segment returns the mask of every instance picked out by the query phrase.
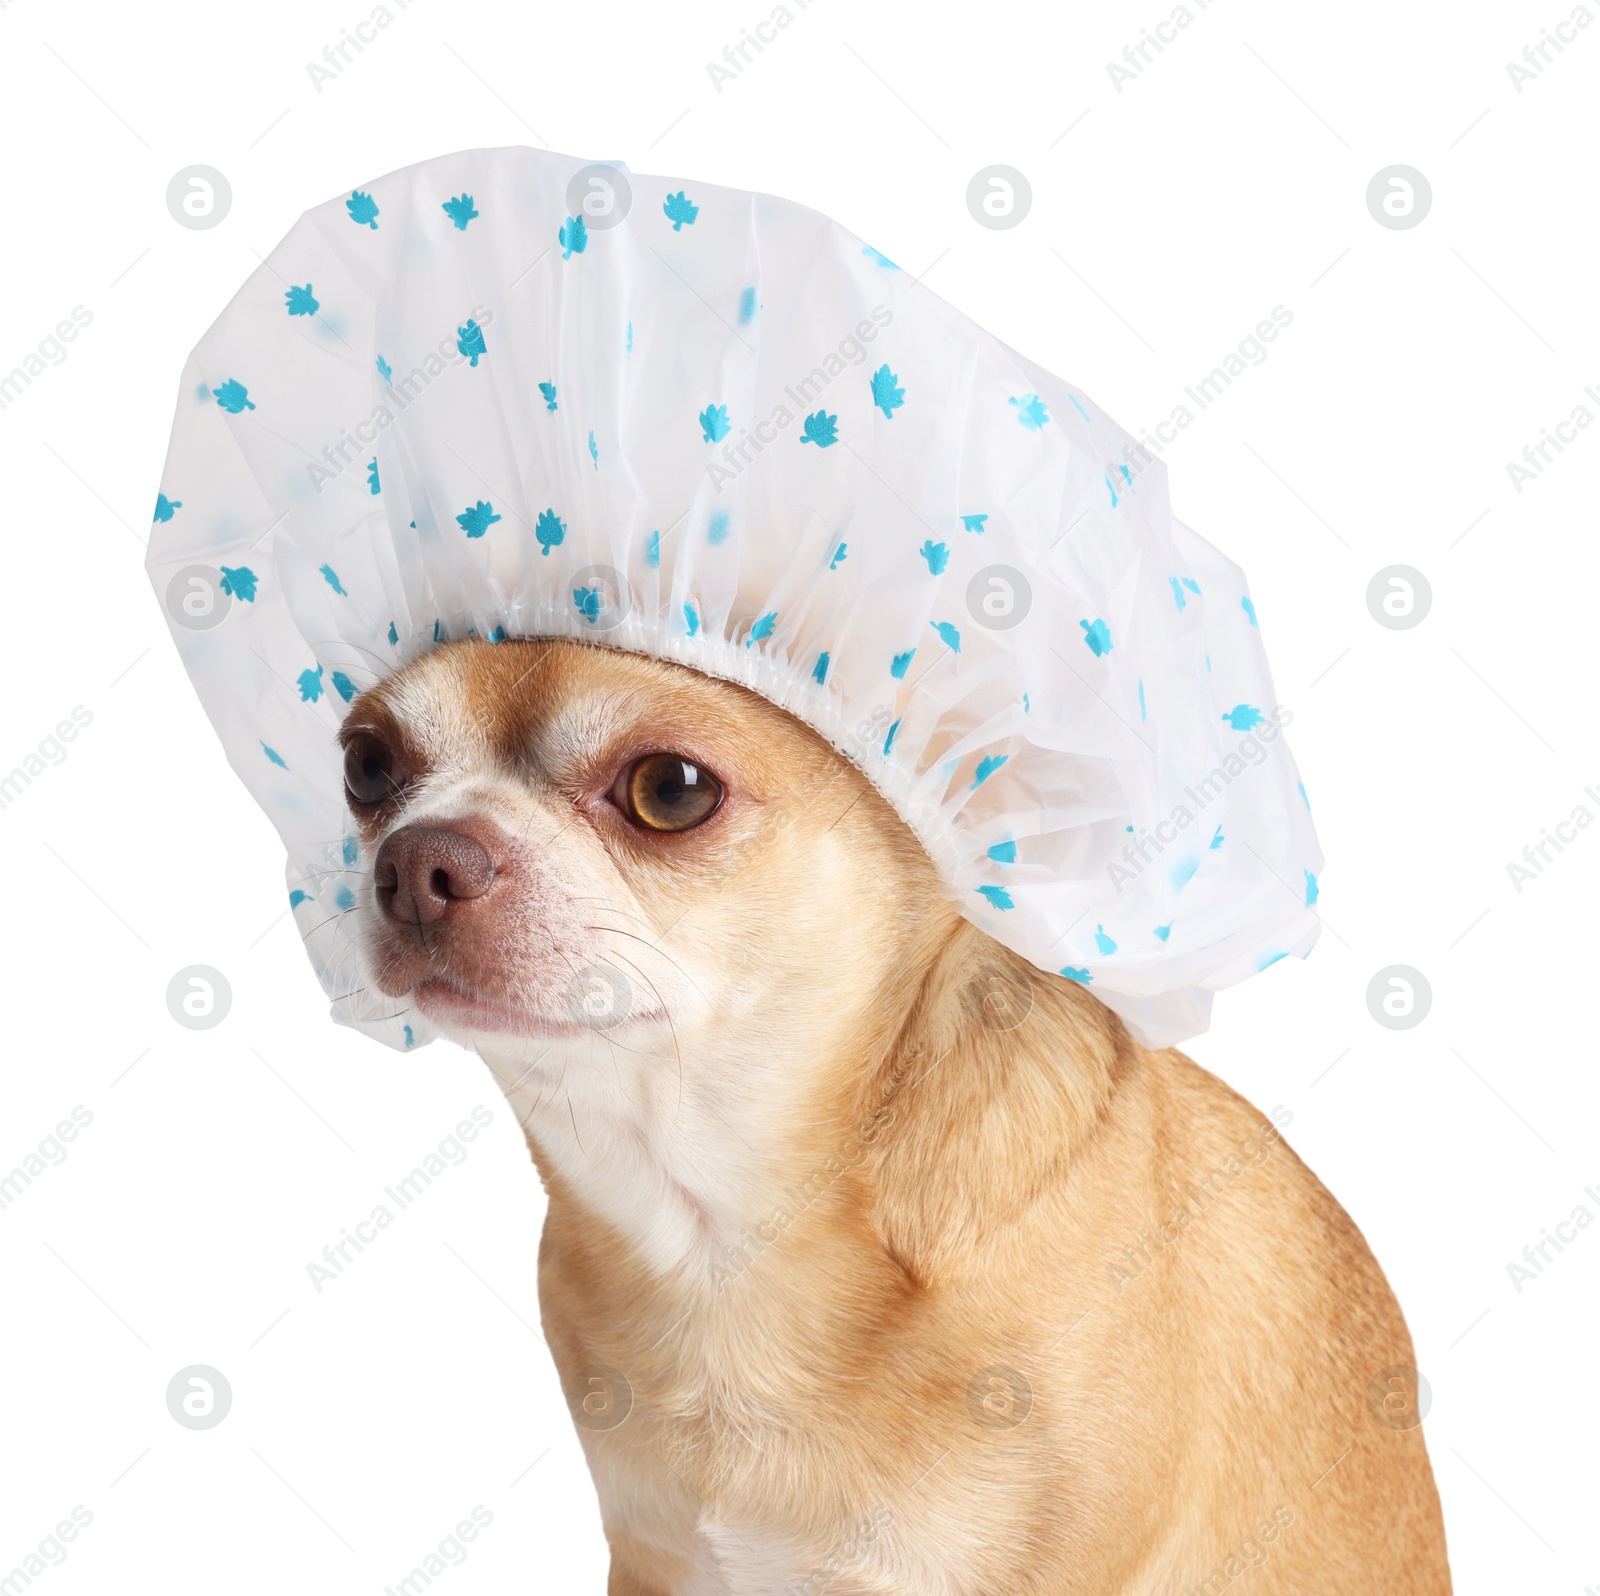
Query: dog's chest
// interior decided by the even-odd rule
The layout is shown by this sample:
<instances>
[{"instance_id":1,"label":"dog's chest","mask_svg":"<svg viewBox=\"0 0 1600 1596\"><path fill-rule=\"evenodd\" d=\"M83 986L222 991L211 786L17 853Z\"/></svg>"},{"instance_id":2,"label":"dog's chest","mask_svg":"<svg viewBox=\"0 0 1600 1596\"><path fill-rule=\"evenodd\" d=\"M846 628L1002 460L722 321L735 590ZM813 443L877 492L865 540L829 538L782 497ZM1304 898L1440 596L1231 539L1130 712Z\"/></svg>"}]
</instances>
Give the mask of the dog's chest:
<instances>
[{"instance_id":1,"label":"dog's chest","mask_svg":"<svg viewBox=\"0 0 1600 1596\"><path fill-rule=\"evenodd\" d=\"M695 1529L691 1553L691 1574L683 1596L767 1596L771 1593L806 1588L808 1573L788 1548L771 1538L747 1529L737 1529L703 1514Z\"/></svg>"},{"instance_id":2,"label":"dog's chest","mask_svg":"<svg viewBox=\"0 0 1600 1596\"><path fill-rule=\"evenodd\" d=\"M873 1558L853 1554L807 1553L781 1536L746 1525L729 1524L702 1509L691 1524L686 1518L678 1548L685 1573L680 1582L668 1586L673 1596L774 1596L803 1593L807 1596L860 1596L897 1589Z\"/></svg>"},{"instance_id":3,"label":"dog's chest","mask_svg":"<svg viewBox=\"0 0 1600 1596\"><path fill-rule=\"evenodd\" d=\"M873 1510L840 1507L840 1492L820 1487L815 1458L801 1432L764 1423L754 1414L729 1410L691 1420L662 1412L646 1397L634 1404L626 1421L612 1430L582 1435L609 1536L623 1566L646 1589L681 1596L855 1596L917 1588L927 1596L946 1589L941 1579L905 1578L918 1561L918 1532L886 1479L872 1480L870 1468L842 1494L847 1503L877 1502Z\"/></svg>"}]
</instances>

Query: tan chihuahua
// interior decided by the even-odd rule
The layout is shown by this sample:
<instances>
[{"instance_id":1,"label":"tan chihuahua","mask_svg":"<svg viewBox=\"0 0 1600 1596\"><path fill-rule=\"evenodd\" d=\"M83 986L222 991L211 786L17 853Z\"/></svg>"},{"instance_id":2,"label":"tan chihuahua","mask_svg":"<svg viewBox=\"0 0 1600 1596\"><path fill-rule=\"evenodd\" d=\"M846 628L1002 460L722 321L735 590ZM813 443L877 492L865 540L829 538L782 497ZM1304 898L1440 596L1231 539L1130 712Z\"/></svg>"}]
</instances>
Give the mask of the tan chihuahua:
<instances>
[{"instance_id":1,"label":"tan chihuahua","mask_svg":"<svg viewBox=\"0 0 1600 1596\"><path fill-rule=\"evenodd\" d=\"M469 641L440 647L358 698L344 726L347 794L373 868L354 918L374 983L486 1059L521 1119L550 1200L539 1263L543 1322L599 1490L615 1596L959 1596L1337 1596L1437 1596L1450 1590L1441 1512L1420 1427L1412 1346L1399 1308L1359 1231L1263 1115L1177 1051L1147 1052L1090 992L1012 955L961 916L911 831L865 778L802 723L751 692L674 665L585 643Z\"/></svg>"}]
</instances>

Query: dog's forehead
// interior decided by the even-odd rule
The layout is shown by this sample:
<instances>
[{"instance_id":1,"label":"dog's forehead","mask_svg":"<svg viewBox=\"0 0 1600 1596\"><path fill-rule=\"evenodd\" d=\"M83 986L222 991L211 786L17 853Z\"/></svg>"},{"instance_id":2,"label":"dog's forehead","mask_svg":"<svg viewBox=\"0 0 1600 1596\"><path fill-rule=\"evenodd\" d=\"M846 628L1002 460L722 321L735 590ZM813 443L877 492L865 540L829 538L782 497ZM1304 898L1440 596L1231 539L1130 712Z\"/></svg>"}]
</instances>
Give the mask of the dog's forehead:
<instances>
[{"instance_id":1,"label":"dog's forehead","mask_svg":"<svg viewBox=\"0 0 1600 1596\"><path fill-rule=\"evenodd\" d=\"M469 642L446 644L415 660L366 694L358 707L377 727L395 730L418 758L436 767L544 749L549 743L570 744L577 723L583 722L591 738L617 717L604 713L603 667L575 671L562 649L545 644L514 642L492 645Z\"/></svg>"},{"instance_id":2,"label":"dog's forehead","mask_svg":"<svg viewBox=\"0 0 1600 1596\"><path fill-rule=\"evenodd\" d=\"M736 734L742 744L774 717L743 691L693 672L619 650L574 643L513 640L493 645L477 641L451 643L431 651L366 693L358 706L365 722L397 733L420 761L435 768L535 758L551 765L582 761L644 725Z\"/></svg>"}]
</instances>

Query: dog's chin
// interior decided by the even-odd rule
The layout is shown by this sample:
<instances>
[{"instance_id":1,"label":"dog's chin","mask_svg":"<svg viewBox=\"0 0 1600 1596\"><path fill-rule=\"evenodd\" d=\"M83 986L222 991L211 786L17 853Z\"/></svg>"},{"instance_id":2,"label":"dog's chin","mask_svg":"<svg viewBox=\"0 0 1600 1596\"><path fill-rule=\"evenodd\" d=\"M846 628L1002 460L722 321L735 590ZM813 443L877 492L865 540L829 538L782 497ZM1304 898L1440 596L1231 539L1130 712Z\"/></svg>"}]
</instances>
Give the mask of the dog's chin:
<instances>
[{"instance_id":1,"label":"dog's chin","mask_svg":"<svg viewBox=\"0 0 1600 1596\"><path fill-rule=\"evenodd\" d=\"M463 1039L486 1035L510 1036L551 1042L595 1037L665 1019L664 1013L630 1013L626 1021L608 1029L486 996L436 976L418 983L408 994L420 1010L447 1034Z\"/></svg>"}]
</instances>

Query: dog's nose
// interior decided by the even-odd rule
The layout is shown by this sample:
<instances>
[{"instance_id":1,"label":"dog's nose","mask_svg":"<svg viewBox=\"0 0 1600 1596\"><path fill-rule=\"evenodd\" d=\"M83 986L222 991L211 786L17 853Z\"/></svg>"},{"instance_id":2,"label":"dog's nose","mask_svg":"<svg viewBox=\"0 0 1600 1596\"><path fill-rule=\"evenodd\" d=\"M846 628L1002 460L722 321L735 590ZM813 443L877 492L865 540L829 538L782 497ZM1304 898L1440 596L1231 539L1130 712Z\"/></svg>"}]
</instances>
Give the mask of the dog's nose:
<instances>
[{"instance_id":1,"label":"dog's nose","mask_svg":"<svg viewBox=\"0 0 1600 1596\"><path fill-rule=\"evenodd\" d=\"M488 849L466 832L444 825L419 822L403 826L384 841L376 857L374 878L378 905L385 915L405 925L433 924L443 919L457 903L481 897L489 888L496 870Z\"/></svg>"}]
</instances>

